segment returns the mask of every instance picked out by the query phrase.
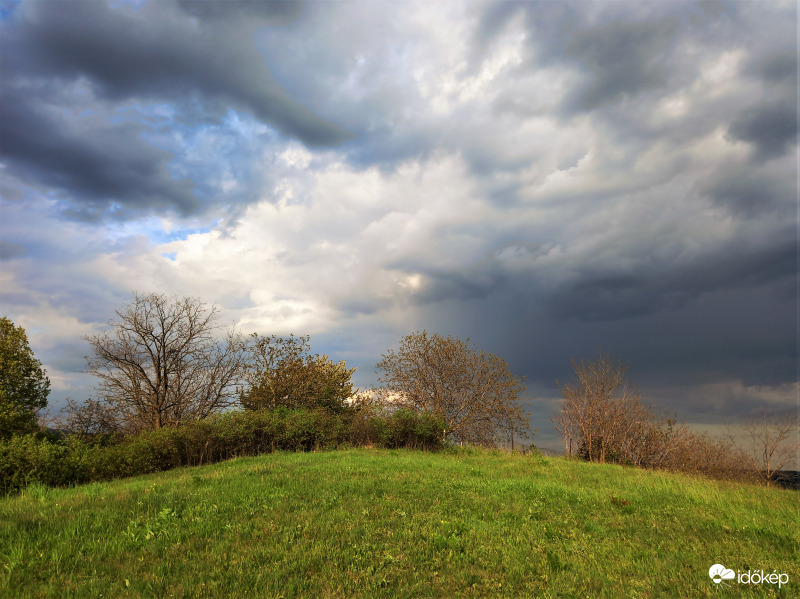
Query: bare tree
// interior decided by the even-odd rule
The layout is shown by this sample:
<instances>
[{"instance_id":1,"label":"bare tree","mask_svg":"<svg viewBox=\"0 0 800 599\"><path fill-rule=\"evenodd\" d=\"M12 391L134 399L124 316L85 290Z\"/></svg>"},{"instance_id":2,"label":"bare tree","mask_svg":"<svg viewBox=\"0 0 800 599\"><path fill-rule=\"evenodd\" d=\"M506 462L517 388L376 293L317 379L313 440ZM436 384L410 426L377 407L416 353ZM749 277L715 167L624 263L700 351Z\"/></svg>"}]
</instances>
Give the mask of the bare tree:
<instances>
[{"instance_id":1,"label":"bare tree","mask_svg":"<svg viewBox=\"0 0 800 599\"><path fill-rule=\"evenodd\" d=\"M108 435L121 432L121 424L113 408L108 403L90 398L86 400L83 404L79 404L70 398L66 399L66 404L54 419L55 427L59 430L84 436Z\"/></svg>"},{"instance_id":2,"label":"bare tree","mask_svg":"<svg viewBox=\"0 0 800 599\"><path fill-rule=\"evenodd\" d=\"M222 340L217 338L219 313L217 308L190 297L178 298L155 293L143 295L134 294L134 299L116 311L117 319L109 321L109 330L85 338L92 347L94 355L87 357L88 371L99 378L98 399L111 409L125 431L156 429L186 421L201 419L232 404L236 397L236 386L240 383L244 364L246 342L241 335L233 331L224 331Z\"/></svg>"},{"instance_id":3,"label":"bare tree","mask_svg":"<svg viewBox=\"0 0 800 599\"><path fill-rule=\"evenodd\" d=\"M386 373L378 379L387 386L387 393L396 393L402 396L402 403L421 411L428 411L442 418L446 425L444 436L459 441L485 445L495 445L500 438L506 438L510 432L526 438L528 434L528 419L524 416L520 403L520 395L525 389L523 381L510 371L507 363L498 356L479 351L469 345L469 339L463 341L450 337L445 338L422 331L403 338L397 351L391 350L383 356L376 368Z\"/></svg>"},{"instance_id":4,"label":"bare tree","mask_svg":"<svg viewBox=\"0 0 800 599\"><path fill-rule=\"evenodd\" d=\"M686 424L667 414L657 414L653 409L642 404L639 394L625 379L626 368L607 353L602 353L594 361L573 360L572 364L578 379L578 384L559 385L564 397L561 412L552 419L556 428L563 436L568 455L579 454L583 459L600 462L615 462L650 468L661 468L700 473L718 478L744 478L749 476L747 459L730 443L691 432Z\"/></svg>"},{"instance_id":5,"label":"bare tree","mask_svg":"<svg viewBox=\"0 0 800 599\"><path fill-rule=\"evenodd\" d=\"M554 419L555 426L564 437L567 453L578 451L582 457L590 461L617 461L622 445L622 440L628 438L644 417L638 394L625 380L626 367L606 353L602 353L595 361L571 360L578 380L577 384L558 384L564 398L561 414Z\"/></svg>"},{"instance_id":6,"label":"bare tree","mask_svg":"<svg viewBox=\"0 0 800 599\"><path fill-rule=\"evenodd\" d=\"M658 466L666 469L699 474L719 479L754 481L752 463L748 457L739 447L729 440L711 437L706 433L688 432L677 440L673 450L665 461Z\"/></svg>"},{"instance_id":7,"label":"bare tree","mask_svg":"<svg viewBox=\"0 0 800 599\"><path fill-rule=\"evenodd\" d=\"M763 408L760 416L745 423L742 428L745 439L745 450L754 463L754 467L759 471L763 480L769 485L780 479L782 470L798 468L797 459L800 452L800 425L797 414L791 412L769 413Z\"/></svg>"},{"instance_id":8,"label":"bare tree","mask_svg":"<svg viewBox=\"0 0 800 599\"><path fill-rule=\"evenodd\" d=\"M571 361L579 383L558 385L564 397L561 412L552 418L555 427L563 436L567 455L579 454L584 459L601 462L611 461L645 467L662 467L667 465L671 457L688 437L688 427L667 414L658 415L650 408L642 404L640 394L626 379L626 367L606 353L602 353L594 361Z\"/></svg>"},{"instance_id":9,"label":"bare tree","mask_svg":"<svg viewBox=\"0 0 800 599\"><path fill-rule=\"evenodd\" d=\"M673 457L691 436L689 429L685 422L678 422L677 418L666 413L659 415L637 401L627 415L628 423L623 435L616 441L617 445L616 453L620 462L640 467L653 468L664 468L669 466L672 462Z\"/></svg>"}]
</instances>

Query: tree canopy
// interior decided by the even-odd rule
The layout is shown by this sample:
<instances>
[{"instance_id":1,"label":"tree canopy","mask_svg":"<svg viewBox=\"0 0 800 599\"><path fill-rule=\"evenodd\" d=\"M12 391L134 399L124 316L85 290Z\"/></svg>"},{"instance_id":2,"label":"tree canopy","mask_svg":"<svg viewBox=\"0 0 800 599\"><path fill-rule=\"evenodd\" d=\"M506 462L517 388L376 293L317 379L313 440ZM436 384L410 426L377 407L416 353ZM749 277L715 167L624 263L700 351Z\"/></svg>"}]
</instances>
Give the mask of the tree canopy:
<instances>
[{"instance_id":1,"label":"tree canopy","mask_svg":"<svg viewBox=\"0 0 800 599\"><path fill-rule=\"evenodd\" d=\"M254 334L250 349L251 355L246 377L250 387L241 396L241 405L249 410L264 409L305 407L309 408L320 407L336 410L342 409L345 400L354 393L351 377L356 368L348 369L344 360L337 363L330 360L328 355L310 354L309 336L298 336L279 337L274 335L265 337Z\"/></svg>"},{"instance_id":2,"label":"tree canopy","mask_svg":"<svg viewBox=\"0 0 800 599\"><path fill-rule=\"evenodd\" d=\"M376 366L384 374L378 379L386 385L387 392L395 392L401 395L405 404L421 411L431 412L444 420L446 427L443 435L454 440L484 445L493 445L511 435L528 436L528 419L524 416L519 397L525 388L523 380L514 375L502 358L476 349L469 343L449 336L445 338L422 331L408 335L401 340L398 349L387 352Z\"/></svg>"},{"instance_id":3,"label":"tree canopy","mask_svg":"<svg viewBox=\"0 0 800 599\"><path fill-rule=\"evenodd\" d=\"M50 382L40 361L36 359L28 341L24 328L15 326L11 320L3 316L0 320L0 438L13 434L35 431L37 427L37 412L46 407L50 388Z\"/></svg>"}]
</instances>

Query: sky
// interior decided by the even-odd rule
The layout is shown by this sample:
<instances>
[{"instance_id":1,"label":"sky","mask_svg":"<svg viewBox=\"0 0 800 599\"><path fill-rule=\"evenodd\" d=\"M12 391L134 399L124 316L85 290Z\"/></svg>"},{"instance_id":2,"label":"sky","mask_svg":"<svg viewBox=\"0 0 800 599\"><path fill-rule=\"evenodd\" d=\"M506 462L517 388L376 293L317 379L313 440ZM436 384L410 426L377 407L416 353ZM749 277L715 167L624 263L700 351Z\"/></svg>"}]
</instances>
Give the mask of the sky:
<instances>
[{"instance_id":1,"label":"sky","mask_svg":"<svg viewBox=\"0 0 800 599\"><path fill-rule=\"evenodd\" d=\"M768 409L798 409L798 7L794 1L522 2L281 2L158 0L0 0L0 311L25 329L52 382L51 407L92 396L94 381L85 371L89 346L82 338L102 329L134 291L196 297L220 308L224 322L246 333L311 335L312 350L359 367L353 379L361 389L376 383L375 363L405 335L420 330L457 337L504 358L526 384L535 443L559 447L550 417L558 408L558 381L571 381L571 360L609 352L624 363L644 399L711 433Z\"/></svg>"}]
</instances>

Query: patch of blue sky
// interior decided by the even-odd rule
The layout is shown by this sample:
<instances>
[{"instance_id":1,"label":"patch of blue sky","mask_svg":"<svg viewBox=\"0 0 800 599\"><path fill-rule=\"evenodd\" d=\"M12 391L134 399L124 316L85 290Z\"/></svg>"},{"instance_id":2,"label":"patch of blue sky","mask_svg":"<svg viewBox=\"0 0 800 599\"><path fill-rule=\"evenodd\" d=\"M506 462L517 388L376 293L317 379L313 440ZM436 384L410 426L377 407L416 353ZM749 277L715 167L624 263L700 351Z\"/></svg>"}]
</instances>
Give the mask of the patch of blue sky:
<instances>
[{"instance_id":1,"label":"patch of blue sky","mask_svg":"<svg viewBox=\"0 0 800 599\"><path fill-rule=\"evenodd\" d=\"M21 4L22 0L2 0L0 3L0 20L4 20L8 18L13 15L19 5Z\"/></svg>"},{"instance_id":2,"label":"patch of blue sky","mask_svg":"<svg viewBox=\"0 0 800 599\"><path fill-rule=\"evenodd\" d=\"M204 203L212 203L221 198L237 204L249 202L253 199L251 191L259 186L259 181L266 175L262 170L261 158L266 151L268 155L280 153L288 142L277 135L274 129L262 123L247 113L229 109L217 122L181 122L179 116L175 116L175 122L167 129L148 128L140 132L141 138L148 143L171 153L173 157L164 164L172 180L191 180L194 185L192 193Z\"/></svg>"},{"instance_id":3,"label":"patch of blue sky","mask_svg":"<svg viewBox=\"0 0 800 599\"><path fill-rule=\"evenodd\" d=\"M247 113L230 109L216 121L182 121L174 107L170 107L172 111L173 121L170 130L175 138L180 140L187 153L195 156L199 153L207 152L212 148L221 149L227 154L235 153L245 143L251 144L256 143L263 144L266 136L269 143L277 136L275 130Z\"/></svg>"},{"instance_id":4,"label":"patch of blue sky","mask_svg":"<svg viewBox=\"0 0 800 599\"><path fill-rule=\"evenodd\" d=\"M160 244L186 240L190 235L204 234L208 233L217 226L219 219L217 219L208 227L185 228L166 231L162 231L157 237L157 242ZM156 238L151 237L155 242Z\"/></svg>"},{"instance_id":5,"label":"patch of blue sky","mask_svg":"<svg viewBox=\"0 0 800 599\"><path fill-rule=\"evenodd\" d=\"M251 139L275 130L264 123L247 113L243 113L229 108L222 120L222 125L234 132L246 138Z\"/></svg>"},{"instance_id":6,"label":"patch of blue sky","mask_svg":"<svg viewBox=\"0 0 800 599\"><path fill-rule=\"evenodd\" d=\"M137 237L146 237L153 245L161 245L177 241L184 241L191 235L208 233L219 224L219 219L215 219L211 222L198 226L184 227L171 220L153 216L147 218L115 223L107 228L106 235L109 240L116 241Z\"/></svg>"},{"instance_id":7,"label":"patch of blue sky","mask_svg":"<svg viewBox=\"0 0 800 599\"><path fill-rule=\"evenodd\" d=\"M166 253L162 253L162 256L170 260L171 261L176 261L177 256L177 252L168 252L170 253L164 252Z\"/></svg>"}]
</instances>

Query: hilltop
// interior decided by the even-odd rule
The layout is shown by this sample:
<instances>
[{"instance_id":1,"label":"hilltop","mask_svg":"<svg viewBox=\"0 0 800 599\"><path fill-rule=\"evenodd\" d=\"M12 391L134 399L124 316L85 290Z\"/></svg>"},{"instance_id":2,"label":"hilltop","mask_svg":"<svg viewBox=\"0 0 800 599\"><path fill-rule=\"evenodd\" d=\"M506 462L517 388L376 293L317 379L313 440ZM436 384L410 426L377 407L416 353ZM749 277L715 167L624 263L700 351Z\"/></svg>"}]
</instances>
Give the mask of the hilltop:
<instances>
[{"instance_id":1,"label":"hilltop","mask_svg":"<svg viewBox=\"0 0 800 599\"><path fill-rule=\"evenodd\" d=\"M786 573L788 584L731 584L738 595L796 596L800 576L797 492L549 457L476 450L432 452L358 449L315 453L279 453L65 489L31 486L20 496L0 499L0 594L33 597L712 597L722 589L709 578L709 567L718 562L734 570Z\"/></svg>"}]
</instances>

